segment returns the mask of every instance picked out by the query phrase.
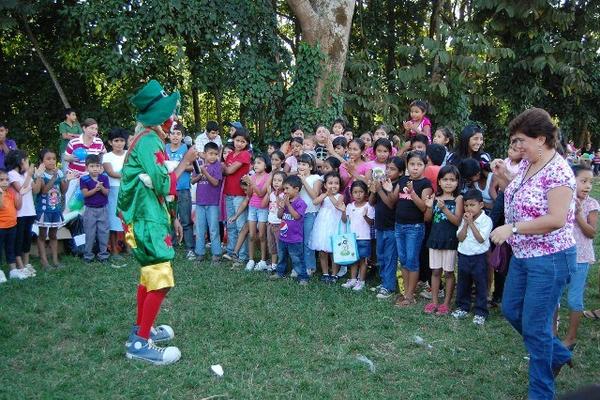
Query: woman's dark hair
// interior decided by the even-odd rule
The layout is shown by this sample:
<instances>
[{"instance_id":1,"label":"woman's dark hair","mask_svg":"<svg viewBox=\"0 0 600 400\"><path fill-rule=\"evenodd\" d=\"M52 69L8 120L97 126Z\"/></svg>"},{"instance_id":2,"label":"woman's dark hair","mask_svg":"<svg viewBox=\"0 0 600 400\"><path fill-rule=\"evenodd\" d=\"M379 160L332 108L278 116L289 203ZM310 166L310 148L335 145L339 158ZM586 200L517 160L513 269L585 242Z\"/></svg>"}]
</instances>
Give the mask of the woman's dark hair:
<instances>
[{"instance_id":1,"label":"woman's dark hair","mask_svg":"<svg viewBox=\"0 0 600 400\"><path fill-rule=\"evenodd\" d=\"M339 146L342 146L343 148L347 148L348 144L348 143L345 137L341 136L337 136L332 142L332 147L333 145L334 149Z\"/></svg>"},{"instance_id":2,"label":"woman's dark hair","mask_svg":"<svg viewBox=\"0 0 600 400\"><path fill-rule=\"evenodd\" d=\"M406 163L404 159L401 157L395 156L391 158L390 158L388 162L389 163L393 163L400 172L400 176L404 174L406 169Z\"/></svg>"},{"instance_id":3,"label":"woman's dark hair","mask_svg":"<svg viewBox=\"0 0 600 400\"><path fill-rule=\"evenodd\" d=\"M348 145L348 146L352 143L356 143L359 147L362 153L363 152L364 152L366 146L364 141L362 139L358 138L353 138L355 139L352 139Z\"/></svg>"},{"instance_id":4,"label":"woman's dark hair","mask_svg":"<svg viewBox=\"0 0 600 400\"><path fill-rule=\"evenodd\" d=\"M448 143L446 147L450 150L454 148L454 143L455 137L454 133L452 129L448 127L440 127L435 131L439 131L448 139Z\"/></svg>"},{"instance_id":5,"label":"woman's dark hair","mask_svg":"<svg viewBox=\"0 0 600 400\"><path fill-rule=\"evenodd\" d=\"M577 165L574 165L572 168L575 177L576 177L583 171L588 171L593 173L593 169L586 165L581 164Z\"/></svg>"},{"instance_id":6,"label":"woman's dark hair","mask_svg":"<svg viewBox=\"0 0 600 400\"><path fill-rule=\"evenodd\" d=\"M123 139L127 142L128 139L130 134L128 133L130 132L125 129L121 128L112 128L109 132L108 136L108 140L110 141L119 138Z\"/></svg>"},{"instance_id":7,"label":"woman's dark hair","mask_svg":"<svg viewBox=\"0 0 600 400\"><path fill-rule=\"evenodd\" d=\"M427 136L423 134L418 134L416 135L410 139L410 141L411 147L414 143L418 142L422 143L426 146L429 145L429 140Z\"/></svg>"},{"instance_id":8,"label":"woman's dark hair","mask_svg":"<svg viewBox=\"0 0 600 400\"><path fill-rule=\"evenodd\" d=\"M261 159L265 164L265 171L268 173L272 172L271 171L271 162L270 158L267 154L263 153L260 153L254 157L254 161Z\"/></svg>"},{"instance_id":9,"label":"woman's dark hair","mask_svg":"<svg viewBox=\"0 0 600 400\"><path fill-rule=\"evenodd\" d=\"M376 151L377 147L382 146L386 148L389 152L391 155L392 151L392 145L390 140L385 138L380 138L374 143L372 147L373 147L374 151Z\"/></svg>"},{"instance_id":10,"label":"woman's dark hair","mask_svg":"<svg viewBox=\"0 0 600 400\"><path fill-rule=\"evenodd\" d=\"M9 171L18 168L18 172L21 173L25 172L21 170L21 165L23 160L28 158L26 153L23 151L18 149L14 149L9 151L6 156L5 161L5 168Z\"/></svg>"},{"instance_id":11,"label":"woman's dark hair","mask_svg":"<svg viewBox=\"0 0 600 400\"><path fill-rule=\"evenodd\" d=\"M285 154L281 151L279 150L275 150L271 155L272 158L275 154L283 163L286 159Z\"/></svg>"},{"instance_id":12,"label":"woman's dark hair","mask_svg":"<svg viewBox=\"0 0 600 400\"><path fill-rule=\"evenodd\" d=\"M84 128L88 127L92 125L97 125L97 123L95 119L91 118L87 118L81 123L81 127Z\"/></svg>"},{"instance_id":13,"label":"woman's dark hair","mask_svg":"<svg viewBox=\"0 0 600 400\"><path fill-rule=\"evenodd\" d=\"M471 151L469 147L469 144L471 137L478 133L483 133L483 129L479 125L471 124L468 125L462 130L460 140L457 151L457 155L459 159L474 158L479 160L482 152L482 147L475 153L471 154Z\"/></svg>"},{"instance_id":14,"label":"woman's dark hair","mask_svg":"<svg viewBox=\"0 0 600 400\"><path fill-rule=\"evenodd\" d=\"M46 148L40 150L39 155L39 161L42 162L44 158L47 153L53 153L56 157L56 152L50 149Z\"/></svg>"},{"instance_id":15,"label":"woman's dark hair","mask_svg":"<svg viewBox=\"0 0 600 400\"><path fill-rule=\"evenodd\" d=\"M364 181L360 180L355 180L351 185L350 189L350 193L355 187L359 187L366 193L368 193L368 187L366 183Z\"/></svg>"},{"instance_id":16,"label":"woman's dark hair","mask_svg":"<svg viewBox=\"0 0 600 400\"><path fill-rule=\"evenodd\" d=\"M519 132L530 138L536 138L542 136L546 139L545 144L550 149L555 148L558 135L558 127L552 122L551 117L548 112L540 108L530 108L521 113L510 122L508 127L510 135Z\"/></svg>"},{"instance_id":17,"label":"woman's dark hair","mask_svg":"<svg viewBox=\"0 0 600 400\"><path fill-rule=\"evenodd\" d=\"M415 150L408 152L406 156L406 164L408 164L411 158L419 158L426 166L427 162L427 157L425 152L419 151L413 151Z\"/></svg>"},{"instance_id":18,"label":"woman's dark hair","mask_svg":"<svg viewBox=\"0 0 600 400\"><path fill-rule=\"evenodd\" d=\"M298 157L297 162L300 163L304 163L309 165L311 174L314 174L315 170L315 159L309 154L302 154Z\"/></svg>"},{"instance_id":19,"label":"woman's dark hair","mask_svg":"<svg viewBox=\"0 0 600 400\"><path fill-rule=\"evenodd\" d=\"M466 181L470 181L472 177L482 172L480 162L473 158L467 158L462 160L461 160L458 166L459 171L462 178Z\"/></svg>"},{"instance_id":20,"label":"woman's dark hair","mask_svg":"<svg viewBox=\"0 0 600 400\"><path fill-rule=\"evenodd\" d=\"M439 182L443 178L448 174L453 174L457 181L457 186L453 192L453 196L456 197L460 194L460 173L457 167L453 165L446 165L439 170L437 177L437 187L436 196L440 196L444 193Z\"/></svg>"},{"instance_id":21,"label":"woman's dark hair","mask_svg":"<svg viewBox=\"0 0 600 400\"><path fill-rule=\"evenodd\" d=\"M248 131L244 128L237 129L236 127L236 130L232 137L233 140L238 137L242 137L247 143L246 148L245 146L244 150L248 150L250 146L250 137Z\"/></svg>"},{"instance_id":22,"label":"woman's dark hair","mask_svg":"<svg viewBox=\"0 0 600 400\"><path fill-rule=\"evenodd\" d=\"M410 103L410 107L417 107L423 111L425 113L427 113L429 110L429 103L423 100L416 100Z\"/></svg>"},{"instance_id":23,"label":"woman's dark hair","mask_svg":"<svg viewBox=\"0 0 600 400\"><path fill-rule=\"evenodd\" d=\"M335 157L331 156L322 161L325 163L328 163L332 167L334 171L339 171L341 164L340 160Z\"/></svg>"}]
</instances>

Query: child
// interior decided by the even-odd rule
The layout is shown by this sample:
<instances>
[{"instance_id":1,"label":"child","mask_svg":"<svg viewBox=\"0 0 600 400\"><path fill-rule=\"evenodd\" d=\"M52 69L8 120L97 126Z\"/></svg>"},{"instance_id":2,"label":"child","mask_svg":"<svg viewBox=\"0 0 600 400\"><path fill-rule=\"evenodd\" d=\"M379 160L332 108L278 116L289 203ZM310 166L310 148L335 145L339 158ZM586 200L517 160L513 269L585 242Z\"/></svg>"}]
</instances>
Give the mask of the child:
<instances>
[{"instance_id":1,"label":"child","mask_svg":"<svg viewBox=\"0 0 600 400\"><path fill-rule=\"evenodd\" d=\"M346 139L349 142L353 140L353 133L352 129L348 128L345 128L343 135Z\"/></svg>"},{"instance_id":2,"label":"child","mask_svg":"<svg viewBox=\"0 0 600 400\"><path fill-rule=\"evenodd\" d=\"M302 153L303 145L303 139L296 137L291 139L291 155L285 159L284 170L287 174L297 174L297 169L298 162L297 160Z\"/></svg>"},{"instance_id":3,"label":"child","mask_svg":"<svg viewBox=\"0 0 600 400\"><path fill-rule=\"evenodd\" d=\"M420 151L425 153L427 147L429 143L427 136L426 136L422 134L418 134L410 138L410 150L413 151Z\"/></svg>"},{"instance_id":4,"label":"child","mask_svg":"<svg viewBox=\"0 0 600 400\"><path fill-rule=\"evenodd\" d=\"M316 159L316 154L315 150L316 142L314 136L310 136L305 138L304 137L302 154L307 154L311 156L315 161Z\"/></svg>"},{"instance_id":5,"label":"child","mask_svg":"<svg viewBox=\"0 0 600 400\"><path fill-rule=\"evenodd\" d=\"M196 148L199 152L199 156L203 159L205 159L205 147L207 143L213 143L217 145L219 149L222 147L222 140L220 136L219 126L217 122L213 121L207 121L205 132L204 132L196 137L195 144Z\"/></svg>"},{"instance_id":6,"label":"child","mask_svg":"<svg viewBox=\"0 0 600 400\"><path fill-rule=\"evenodd\" d=\"M240 266L246 263L239 258L240 251L245 244L246 238L248 235L248 222L247 219L240 231L235 244L233 252L231 254L224 254L222 258L233 262L233 266ZM242 181L239 186L245 191L245 196L234 215L228 218L227 223L230 224L235 224L239 217L244 216L247 218L249 202L253 194L251 188L246 181Z\"/></svg>"},{"instance_id":7,"label":"child","mask_svg":"<svg viewBox=\"0 0 600 400\"><path fill-rule=\"evenodd\" d=\"M0 251L5 252L6 261L10 266L9 278L22 280L32 276L28 270L26 273L24 268L17 268L15 254L16 227L17 225L17 212L21 207L22 203L20 194L14 188L10 187L8 173L4 170L0 170ZM5 278L4 273L1 274Z\"/></svg>"},{"instance_id":8,"label":"child","mask_svg":"<svg viewBox=\"0 0 600 400\"><path fill-rule=\"evenodd\" d=\"M346 208L342 196L339 192L341 184L341 179L339 175L335 173L331 173L324 176L324 182L325 192L320 195L314 200L313 204L321 206L316 217L309 244L310 248L319 252L319 260L322 273L321 281L327 283L333 283L337 281L338 265L333 262L331 276L329 273L329 256L332 252L331 243L331 236L337 232L338 228L338 224L341 218L343 210Z\"/></svg>"},{"instance_id":9,"label":"child","mask_svg":"<svg viewBox=\"0 0 600 400\"><path fill-rule=\"evenodd\" d=\"M404 121L403 125L405 132L406 139L409 140L418 134L424 134L427 138L427 144L431 143L431 122L426 116L429 106L427 102L420 100L415 100L410 105L410 121ZM404 152L408 147L406 142L403 148Z\"/></svg>"},{"instance_id":10,"label":"child","mask_svg":"<svg viewBox=\"0 0 600 400\"><path fill-rule=\"evenodd\" d=\"M375 160L369 162L369 170L367 174L367 180L370 181L373 179L381 181L385 178L386 167L392 152L392 144L388 139L382 138L376 141L373 147L375 152L376 157Z\"/></svg>"},{"instance_id":11,"label":"child","mask_svg":"<svg viewBox=\"0 0 600 400\"><path fill-rule=\"evenodd\" d=\"M190 189L191 171L193 171L193 166L190 164L177 180L177 214L183 229L183 239L186 251L186 258L189 260L195 260L194 246L193 229L191 218L191 194ZM165 146L168 159L179 163L188 150L188 146L181 142L185 133L185 128L181 125L177 123L169 134L170 143Z\"/></svg>"},{"instance_id":12,"label":"child","mask_svg":"<svg viewBox=\"0 0 600 400\"><path fill-rule=\"evenodd\" d=\"M438 174L441 168L446 152L445 148L441 145L433 143L428 145L426 149L427 161L427 165L423 174L426 178L430 180L434 193L437 192L437 182Z\"/></svg>"},{"instance_id":13,"label":"child","mask_svg":"<svg viewBox=\"0 0 600 400\"><path fill-rule=\"evenodd\" d=\"M357 180L366 180L366 177L369 170L369 163L365 162L362 157L365 147L364 142L359 139L355 139L348 145L348 161L344 163L340 166L340 174L344 188L343 192L346 203L349 203L351 199L350 192L350 187L353 182Z\"/></svg>"},{"instance_id":14,"label":"child","mask_svg":"<svg viewBox=\"0 0 600 400\"><path fill-rule=\"evenodd\" d=\"M32 176L34 172L34 166L29 164L28 156L21 150L11 150L7 155L5 162L8 171L9 183L16 193L20 193L22 205L17 211L17 222L15 236L15 252L17 267L23 273L35 276L35 270L29 261L29 256L32 239L32 233L31 229L36 215L32 191Z\"/></svg>"},{"instance_id":15,"label":"child","mask_svg":"<svg viewBox=\"0 0 600 400\"><path fill-rule=\"evenodd\" d=\"M473 323L479 326L483 326L488 315L487 298L487 283L488 277L486 254L490 247L489 238L492 228L492 220L483 212L484 206L483 199L480 191L471 189L463 195L464 209L463 219L457 231L458 245L458 276L456 302L457 309L451 314L455 319L462 319L466 317L471 307L472 284L475 283L475 290L476 294Z\"/></svg>"},{"instance_id":16,"label":"child","mask_svg":"<svg viewBox=\"0 0 600 400\"><path fill-rule=\"evenodd\" d=\"M600 173L600 149L596 151L592 160L594 177L595 176L598 176Z\"/></svg>"},{"instance_id":17,"label":"child","mask_svg":"<svg viewBox=\"0 0 600 400\"><path fill-rule=\"evenodd\" d=\"M108 213L110 234L109 237L109 245L112 255L113 260L121 260L124 258L119 254L118 233L123 231L123 226L121 221L116 212L117 202L121 179L121 172L126 155L125 146L127 142L129 134L125 129L115 128L109 132L109 138L108 142L112 148L112 151L104 155L102 159L104 170L108 176L110 187L108 201Z\"/></svg>"},{"instance_id":18,"label":"child","mask_svg":"<svg viewBox=\"0 0 600 400\"><path fill-rule=\"evenodd\" d=\"M333 140L334 139L341 136L343 137L344 132L346 128L346 123L342 118L338 118L334 120L331 131L332 135L331 139Z\"/></svg>"},{"instance_id":19,"label":"child","mask_svg":"<svg viewBox=\"0 0 600 400\"><path fill-rule=\"evenodd\" d=\"M386 179L380 181L376 179L370 181L370 192L369 203L375 207L375 220L377 256L377 261L381 283L376 289L378 299L386 299L391 297L396 290L397 286L397 252L395 236L395 205L394 190L400 177L404 175L405 171L405 164L403 159L399 157L393 157L389 161L386 167Z\"/></svg>"},{"instance_id":20,"label":"child","mask_svg":"<svg viewBox=\"0 0 600 400\"><path fill-rule=\"evenodd\" d=\"M284 172L285 155L280 150L276 150L270 155L271 165L271 173L272 175L277 172Z\"/></svg>"},{"instance_id":21,"label":"child","mask_svg":"<svg viewBox=\"0 0 600 400\"><path fill-rule=\"evenodd\" d=\"M52 151L48 149L42 149L39 156L41 163L34 175L34 183L32 187L33 194L36 195L36 220L39 230L37 241L38 249L42 268L46 270L61 268L58 259L58 251L57 230L64 225L62 202L63 195L67 190L70 181L76 177L76 173L68 170L65 181L62 171L57 169L57 161L56 154ZM51 251L52 261L52 266L49 264L46 252L46 239L48 238Z\"/></svg>"},{"instance_id":22,"label":"child","mask_svg":"<svg viewBox=\"0 0 600 400\"><path fill-rule=\"evenodd\" d=\"M373 144L373 136L371 132L369 131L365 131L367 132L362 133L359 138L365 143L366 150L364 151L366 152L371 148ZM365 158L368 159L370 158L366 157L366 153L365 154Z\"/></svg>"},{"instance_id":23,"label":"child","mask_svg":"<svg viewBox=\"0 0 600 400\"><path fill-rule=\"evenodd\" d=\"M450 303L454 287L454 268L458 244L456 232L462 220L463 212L463 200L459 193L459 184L460 178L458 170L455 166L449 165L441 168L437 177L437 188L435 196L430 196L426 202L427 209L425 215L425 220L432 222L431 232L427 240L427 248L429 248L429 266L432 271L431 288L432 302L425 306L424 312L428 314L447 315L450 309ZM440 289L442 269L445 277L445 299L442 305L438 305L438 296Z\"/></svg>"},{"instance_id":24,"label":"child","mask_svg":"<svg viewBox=\"0 0 600 400\"><path fill-rule=\"evenodd\" d=\"M508 149L508 157L504 161L506 168L508 173L513 177L517 175L519 170L519 166L522 159L522 155L521 152L517 151L513 145L510 145Z\"/></svg>"},{"instance_id":25,"label":"child","mask_svg":"<svg viewBox=\"0 0 600 400\"><path fill-rule=\"evenodd\" d=\"M590 196L593 185L593 170L588 167L577 166L573 168L577 184L576 191L576 205L574 231L574 235L577 245L577 265L575 271L570 271L570 280L567 293L568 303L570 314L568 332L563 342L571 351L575 346L578 327L584 307L583 303L585 286L589 268L595 261L593 241L597 228L598 213L600 206L596 200Z\"/></svg>"},{"instance_id":26,"label":"child","mask_svg":"<svg viewBox=\"0 0 600 400\"><path fill-rule=\"evenodd\" d=\"M284 195L283 190L283 183L288 176L282 171L278 171L272 175L271 184L271 189L269 193L269 209L267 233L267 239L269 252L271 255L271 265L268 270L271 272L275 271L278 260L278 243L280 231L281 220L278 216L278 200L283 198Z\"/></svg>"},{"instance_id":27,"label":"child","mask_svg":"<svg viewBox=\"0 0 600 400\"><path fill-rule=\"evenodd\" d=\"M332 156L327 158L323 161L321 168L321 175L324 176L331 173L339 174L339 169L341 165L341 162L335 157Z\"/></svg>"},{"instance_id":28,"label":"child","mask_svg":"<svg viewBox=\"0 0 600 400\"><path fill-rule=\"evenodd\" d=\"M267 149L267 154L270 156L272 156L272 154L278 151L280 151L281 145L282 144L278 141L272 140L274 141L269 142Z\"/></svg>"},{"instance_id":29,"label":"child","mask_svg":"<svg viewBox=\"0 0 600 400\"><path fill-rule=\"evenodd\" d=\"M354 202L350 203L342 213L342 221L346 222L349 217L351 230L356 236L359 259L359 261L351 266L351 278L341 287L350 288L355 291L360 291L364 289L367 269L367 260L371 255L371 234L370 230L375 218L375 210L367 201L368 188L366 183L362 181L356 181L352 183L350 190Z\"/></svg>"},{"instance_id":30,"label":"child","mask_svg":"<svg viewBox=\"0 0 600 400\"><path fill-rule=\"evenodd\" d=\"M300 196L307 205L305 212L303 223L304 235L304 261L305 267L309 276L315 272L316 268L316 263L315 252L309 246L309 242L317 214L319 210L320 206L314 204L315 199L322 193L322 179L319 175L315 174L315 161L309 154L302 154L298 161L298 177L300 177L302 184L302 188L300 192Z\"/></svg>"},{"instance_id":31,"label":"child","mask_svg":"<svg viewBox=\"0 0 600 400\"><path fill-rule=\"evenodd\" d=\"M228 221L235 214L240 205L246 199L246 194L240 184L242 177L248 174L250 167L251 157L248 150L250 142L248 133L243 128L235 132L233 137L234 151L228 154L223 167L223 174L226 176L224 181L223 190L225 197ZM233 254L238 235L245 224L247 217L246 213L243 213L231 223L227 223L227 234L228 236L227 247L230 258ZM245 245L243 245L239 255L242 261L247 261L249 257Z\"/></svg>"},{"instance_id":32,"label":"child","mask_svg":"<svg viewBox=\"0 0 600 400\"><path fill-rule=\"evenodd\" d=\"M483 151L483 129L477 125L468 125L462 131L457 151L452 155L448 162L458 166L461 160L469 158L473 158L478 161L486 164L490 163L491 158L489 154Z\"/></svg>"},{"instance_id":33,"label":"child","mask_svg":"<svg viewBox=\"0 0 600 400\"><path fill-rule=\"evenodd\" d=\"M252 194L249 203L248 221L249 237L249 259L245 267L246 272L254 270L261 271L268 269L266 259L267 241L266 234L266 227L268 216L268 199L267 194L269 186L271 169L269 156L261 154L255 157L253 168L255 173L251 176L246 176L241 179L249 185ZM255 242L259 242L260 254L261 258L257 264L254 260L255 248Z\"/></svg>"},{"instance_id":34,"label":"child","mask_svg":"<svg viewBox=\"0 0 600 400\"><path fill-rule=\"evenodd\" d=\"M403 297L399 296L396 302L396 306L403 307L411 306L416 303L414 295L419 275L419 257L425 234L424 215L426 208L425 202L432 193L431 182L422 176L427 162L425 153L417 151L412 151L407 154L406 160L408 176L402 176L394 192L396 203L395 234L398 254L402 267L402 273L405 291Z\"/></svg>"},{"instance_id":35,"label":"child","mask_svg":"<svg viewBox=\"0 0 600 400\"><path fill-rule=\"evenodd\" d=\"M451 152L454 147L454 134L452 130L448 127L441 127L435 131L433 139L433 143L438 144L444 146L446 151L444 159L441 165L442 167L446 165L448 161L452 154Z\"/></svg>"},{"instance_id":36,"label":"child","mask_svg":"<svg viewBox=\"0 0 600 400\"><path fill-rule=\"evenodd\" d=\"M280 229L279 242L278 261L276 272L270 277L273 279L279 279L284 277L287 269L288 256L297 275L299 284L303 286L307 285L309 279L303 259L303 219L306 208L306 204L299 195L302 185L301 179L297 176L288 176L284 182L284 197L278 200L278 217L282 220Z\"/></svg>"},{"instance_id":37,"label":"child","mask_svg":"<svg viewBox=\"0 0 600 400\"><path fill-rule=\"evenodd\" d=\"M99 155L88 155L85 162L88 174L80 179L80 187L84 197L85 209L83 215L83 220L84 230L86 237L84 259L85 262L90 263L94 260L94 255L93 250L97 238L98 241L98 258L100 262L104 262L108 261L109 255L107 251L108 238L109 234L108 212L107 205L110 186L108 178L105 174L102 174L102 166Z\"/></svg>"},{"instance_id":38,"label":"child","mask_svg":"<svg viewBox=\"0 0 600 400\"><path fill-rule=\"evenodd\" d=\"M315 150L317 157L317 165L319 168L321 164L328 156L327 144L330 139L330 134L328 129L323 125L318 125L315 130L315 135L316 143Z\"/></svg>"},{"instance_id":39,"label":"child","mask_svg":"<svg viewBox=\"0 0 600 400\"><path fill-rule=\"evenodd\" d=\"M304 132L303 128L298 125L296 125L291 128L290 133L290 139L285 141L281 145L277 150L281 150L285 155L287 157L291 155L291 140L296 137L303 139L304 139Z\"/></svg>"},{"instance_id":40,"label":"child","mask_svg":"<svg viewBox=\"0 0 600 400\"><path fill-rule=\"evenodd\" d=\"M334 157L343 162L347 160L347 155L348 143L346 137L341 136L334 139L331 143L331 148L328 147L329 154Z\"/></svg>"},{"instance_id":41,"label":"child","mask_svg":"<svg viewBox=\"0 0 600 400\"><path fill-rule=\"evenodd\" d=\"M222 254L221 243L219 235L219 203L223 178L222 173L222 164L218 162L219 154L219 146L215 143L209 142L204 145L204 156L205 162L200 168L200 174L195 175L192 179L192 183L196 183L196 206L195 213L196 219L195 223L197 236L196 235L195 253L201 260L204 258L206 250L205 241L207 225L209 234L211 248L212 262L214 264L218 263Z\"/></svg>"}]
</instances>

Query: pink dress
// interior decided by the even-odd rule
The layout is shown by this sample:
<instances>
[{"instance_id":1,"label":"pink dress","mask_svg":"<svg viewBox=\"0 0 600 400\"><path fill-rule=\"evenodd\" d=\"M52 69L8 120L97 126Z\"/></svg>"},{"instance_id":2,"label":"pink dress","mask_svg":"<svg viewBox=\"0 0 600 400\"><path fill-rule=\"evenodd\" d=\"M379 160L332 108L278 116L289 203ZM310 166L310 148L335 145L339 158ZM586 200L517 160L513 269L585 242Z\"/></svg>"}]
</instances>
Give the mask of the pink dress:
<instances>
[{"instance_id":1,"label":"pink dress","mask_svg":"<svg viewBox=\"0 0 600 400\"><path fill-rule=\"evenodd\" d=\"M341 191L344 195L344 201L347 203L351 202L350 189L349 191L351 185L354 181L354 179L347 180L350 178L350 175L347 170L345 164L342 164L339 169L340 175L342 179L343 191ZM367 173L371 170L371 163L367 162L363 162L356 167L356 173L366 177ZM343 182L349 180L345 186Z\"/></svg>"}]
</instances>

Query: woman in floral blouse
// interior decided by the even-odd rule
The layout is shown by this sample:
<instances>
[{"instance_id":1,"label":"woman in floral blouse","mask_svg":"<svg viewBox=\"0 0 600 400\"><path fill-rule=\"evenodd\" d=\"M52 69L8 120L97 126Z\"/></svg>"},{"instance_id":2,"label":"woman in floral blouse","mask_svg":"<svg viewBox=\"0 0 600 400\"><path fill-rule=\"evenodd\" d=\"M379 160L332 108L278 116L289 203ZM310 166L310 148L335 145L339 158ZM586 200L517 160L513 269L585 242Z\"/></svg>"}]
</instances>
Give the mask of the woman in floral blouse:
<instances>
[{"instance_id":1,"label":"woman in floral blouse","mask_svg":"<svg viewBox=\"0 0 600 400\"><path fill-rule=\"evenodd\" d=\"M497 244L508 241L514 251L505 285L502 306L503 314L509 322L523 337L525 346L530 356L529 369L529 398L552 400L555 396L554 379L564 364L571 364L571 353L553 333L552 320L561 294L568 280L570 270L574 270L576 263L576 250L573 232L575 179L572 170L555 149L558 130L545 110L531 107L510 122L509 129L512 144L523 156L518 173L505 190L505 206L506 224L499 227L492 232L491 238ZM504 172L505 167L501 161L494 164L498 172Z\"/></svg>"}]
</instances>

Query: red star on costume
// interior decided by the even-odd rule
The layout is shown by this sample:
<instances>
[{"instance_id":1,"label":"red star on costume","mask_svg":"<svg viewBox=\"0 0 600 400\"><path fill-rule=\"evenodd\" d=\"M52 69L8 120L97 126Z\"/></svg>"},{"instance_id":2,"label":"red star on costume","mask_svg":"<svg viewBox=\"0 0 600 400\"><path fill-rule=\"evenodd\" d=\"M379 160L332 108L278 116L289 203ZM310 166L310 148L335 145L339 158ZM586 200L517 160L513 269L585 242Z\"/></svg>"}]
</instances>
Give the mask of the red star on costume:
<instances>
[{"instance_id":1,"label":"red star on costume","mask_svg":"<svg viewBox=\"0 0 600 400\"><path fill-rule=\"evenodd\" d=\"M164 239L164 241L168 247L172 247L172 239L170 235L166 235Z\"/></svg>"},{"instance_id":2,"label":"red star on costume","mask_svg":"<svg viewBox=\"0 0 600 400\"><path fill-rule=\"evenodd\" d=\"M162 166L167 159L165 153L159 150L154 153L156 161L157 164Z\"/></svg>"}]
</instances>

